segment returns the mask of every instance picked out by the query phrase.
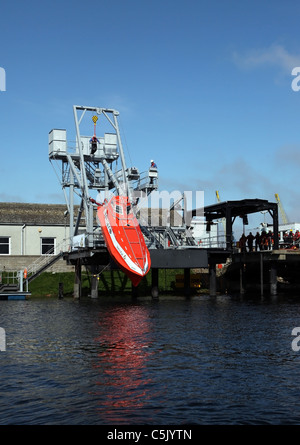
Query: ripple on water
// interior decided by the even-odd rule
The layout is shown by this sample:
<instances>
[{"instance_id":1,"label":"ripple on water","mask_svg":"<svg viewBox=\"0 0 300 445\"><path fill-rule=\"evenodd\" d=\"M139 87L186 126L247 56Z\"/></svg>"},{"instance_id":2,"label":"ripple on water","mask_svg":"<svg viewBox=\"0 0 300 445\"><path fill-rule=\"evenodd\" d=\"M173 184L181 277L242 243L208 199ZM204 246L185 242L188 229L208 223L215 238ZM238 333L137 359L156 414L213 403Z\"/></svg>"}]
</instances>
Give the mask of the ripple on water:
<instances>
[{"instance_id":1,"label":"ripple on water","mask_svg":"<svg viewBox=\"0 0 300 445\"><path fill-rule=\"evenodd\" d=\"M24 302L0 302L0 326L5 328L7 336L7 351L0 353L1 382L0 424L221 424L261 424L300 423L299 381L300 355L291 350L291 330L298 325L299 303L282 302L277 304L233 300L228 296L219 299L200 298L191 300L128 303L116 302L111 303L67 300L31 300Z\"/></svg>"}]
</instances>

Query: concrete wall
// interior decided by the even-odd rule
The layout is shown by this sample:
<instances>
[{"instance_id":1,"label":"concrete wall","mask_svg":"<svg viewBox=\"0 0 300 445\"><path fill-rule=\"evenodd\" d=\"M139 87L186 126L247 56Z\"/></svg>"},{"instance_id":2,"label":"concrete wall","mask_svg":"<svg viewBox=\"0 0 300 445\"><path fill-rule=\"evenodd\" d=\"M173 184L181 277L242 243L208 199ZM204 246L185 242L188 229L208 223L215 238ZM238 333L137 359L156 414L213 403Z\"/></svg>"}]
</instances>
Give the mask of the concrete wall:
<instances>
[{"instance_id":1,"label":"concrete wall","mask_svg":"<svg viewBox=\"0 0 300 445\"><path fill-rule=\"evenodd\" d=\"M32 225L33 226L25 225L0 225L0 237L10 237L10 255L41 255L41 242L42 238L55 238L56 249L55 253L59 253L60 250L68 250L69 227L60 226ZM0 255L0 262L1 260L3 255Z\"/></svg>"},{"instance_id":2,"label":"concrete wall","mask_svg":"<svg viewBox=\"0 0 300 445\"><path fill-rule=\"evenodd\" d=\"M22 255L2 255L0 258L0 271L9 270L23 270L28 267L41 257L37 256L31 255L20 256ZM74 272L74 266L69 265L61 258L46 270L46 272L54 273L61 272Z\"/></svg>"}]
</instances>

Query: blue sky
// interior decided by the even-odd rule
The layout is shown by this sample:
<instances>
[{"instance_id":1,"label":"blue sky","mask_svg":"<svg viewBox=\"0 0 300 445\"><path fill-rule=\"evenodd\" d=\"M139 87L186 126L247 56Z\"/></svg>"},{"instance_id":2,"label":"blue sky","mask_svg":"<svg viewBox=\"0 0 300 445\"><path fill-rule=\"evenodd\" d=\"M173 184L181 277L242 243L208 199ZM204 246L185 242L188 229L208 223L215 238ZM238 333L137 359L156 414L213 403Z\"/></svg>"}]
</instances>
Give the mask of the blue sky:
<instances>
[{"instance_id":1,"label":"blue sky","mask_svg":"<svg viewBox=\"0 0 300 445\"><path fill-rule=\"evenodd\" d=\"M133 0L55 1L2 1L0 9L0 66L6 71L6 91L0 92L0 128L1 172L0 201L64 203L64 196L48 158L48 133L53 128L66 128L71 139L75 134L72 110L74 104L114 108L120 111L121 126L124 133L128 165L136 165L142 171L147 169L152 158L158 163L161 190L205 190L205 204L216 203L215 190L219 191L222 200L258 198L274 201L274 194L278 192L290 221L300 221L299 193L300 147L300 92L293 91L291 70L300 65L299 1L199 0Z\"/></svg>"}]
</instances>

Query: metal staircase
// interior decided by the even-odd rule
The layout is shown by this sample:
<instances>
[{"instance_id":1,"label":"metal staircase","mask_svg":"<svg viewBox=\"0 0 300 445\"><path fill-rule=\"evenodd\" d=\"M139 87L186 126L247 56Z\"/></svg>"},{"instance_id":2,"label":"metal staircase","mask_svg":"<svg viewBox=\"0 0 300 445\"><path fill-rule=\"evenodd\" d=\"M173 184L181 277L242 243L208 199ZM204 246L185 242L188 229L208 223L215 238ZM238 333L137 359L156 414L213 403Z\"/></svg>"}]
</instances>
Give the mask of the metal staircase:
<instances>
[{"instance_id":1,"label":"metal staircase","mask_svg":"<svg viewBox=\"0 0 300 445\"><path fill-rule=\"evenodd\" d=\"M52 254L51 258L47 257L48 258L39 258L39 261L37 261L31 265L28 269L28 283L32 281L48 268L56 262L63 256L63 252L60 252L60 253L54 256Z\"/></svg>"},{"instance_id":2,"label":"metal staircase","mask_svg":"<svg viewBox=\"0 0 300 445\"><path fill-rule=\"evenodd\" d=\"M17 284L1 284L0 287L0 294L6 292L18 291L19 289L19 285Z\"/></svg>"},{"instance_id":3,"label":"metal staircase","mask_svg":"<svg viewBox=\"0 0 300 445\"><path fill-rule=\"evenodd\" d=\"M46 254L40 256L37 260L27 267L27 281L28 283L32 281L48 268L58 261L62 257L64 252L62 248L66 246L66 241L68 240L63 240L63 242L56 246L56 250L60 250L58 254L54 254L54 247L49 250Z\"/></svg>"}]
</instances>

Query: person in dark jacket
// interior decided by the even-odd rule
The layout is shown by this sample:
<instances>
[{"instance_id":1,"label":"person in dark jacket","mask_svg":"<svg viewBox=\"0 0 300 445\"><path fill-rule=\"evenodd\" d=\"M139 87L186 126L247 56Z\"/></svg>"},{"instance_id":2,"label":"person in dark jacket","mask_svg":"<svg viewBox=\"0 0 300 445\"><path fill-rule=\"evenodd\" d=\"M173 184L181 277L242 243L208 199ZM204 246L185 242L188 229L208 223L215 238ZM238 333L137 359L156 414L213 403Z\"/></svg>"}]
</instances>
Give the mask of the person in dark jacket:
<instances>
[{"instance_id":1,"label":"person in dark jacket","mask_svg":"<svg viewBox=\"0 0 300 445\"><path fill-rule=\"evenodd\" d=\"M258 247L260 248L261 241L261 237L258 231L255 236L255 251L258 251Z\"/></svg>"},{"instance_id":2,"label":"person in dark jacket","mask_svg":"<svg viewBox=\"0 0 300 445\"><path fill-rule=\"evenodd\" d=\"M252 252L253 250L253 243L254 237L252 233L251 231L247 237L248 249L249 252Z\"/></svg>"}]
</instances>

